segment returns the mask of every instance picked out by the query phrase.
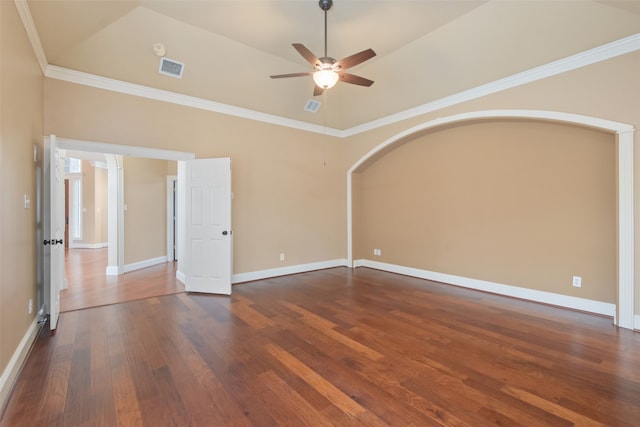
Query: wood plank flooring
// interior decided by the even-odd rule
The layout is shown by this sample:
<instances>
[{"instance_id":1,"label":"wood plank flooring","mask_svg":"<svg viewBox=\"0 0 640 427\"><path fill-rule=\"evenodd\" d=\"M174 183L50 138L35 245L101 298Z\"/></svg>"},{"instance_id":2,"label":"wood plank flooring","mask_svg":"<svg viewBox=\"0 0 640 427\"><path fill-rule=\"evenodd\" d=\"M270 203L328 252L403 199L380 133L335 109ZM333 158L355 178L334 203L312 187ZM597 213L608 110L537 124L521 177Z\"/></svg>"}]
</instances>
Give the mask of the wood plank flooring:
<instances>
[{"instance_id":1,"label":"wood plank flooring","mask_svg":"<svg viewBox=\"0 0 640 427\"><path fill-rule=\"evenodd\" d=\"M640 334L615 328L610 319L363 268L337 268L235 285L231 297L179 293L61 314L57 335L41 333L17 383L0 427L39 426L566 426L637 426L640 419Z\"/></svg>"},{"instance_id":2,"label":"wood plank flooring","mask_svg":"<svg viewBox=\"0 0 640 427\"><path fill-rule=\"evenodd\" d=\"M176 263L170 262L156 265L117 276L106 276L107 258L107 248L102 249L73 249L65 251L65 273L69 287L61 292L61 311L63 312L135 300L150 297L184 292L184 287L176 278Z\"/></svg>"}]
</instances>

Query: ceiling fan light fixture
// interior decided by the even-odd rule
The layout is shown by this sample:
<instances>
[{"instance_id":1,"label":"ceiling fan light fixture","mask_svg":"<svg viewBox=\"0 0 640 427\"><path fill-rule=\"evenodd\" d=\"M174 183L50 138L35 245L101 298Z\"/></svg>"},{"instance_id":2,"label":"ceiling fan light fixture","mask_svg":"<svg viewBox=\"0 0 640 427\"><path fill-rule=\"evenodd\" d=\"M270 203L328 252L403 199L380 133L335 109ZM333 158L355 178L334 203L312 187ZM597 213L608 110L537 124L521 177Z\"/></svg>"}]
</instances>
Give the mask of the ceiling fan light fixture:
<instances>
[{"instance_id":1,"label":"ceiling fan light fixture","mask_svg":"<svg viewBox=\"0 0 640 427\"><path fill-rule=\"evenodd\" d=\"M298 52L316 71L273 75L269 76L274 79L278 78L299 77L312 75L315 84L313 96L317 96L322 94L324 90L331 88L340 80L344 82L361 86L371 86L374 82L363 77L343 72L347 69L355 66L375 56L375 52L370 48L348 56L338 61L327 55L327 12L333 4L333 0L319 0L319 5L324 14L324 56L319 58L301 43L293 43L292 45Z\"/></svg>"},{"instance_id":2,"label":"ceiling fan light fixture","mask_svg":"<svg viewBox=\"0 0 640 427\"><path fill-rule=\"evenodd\" d=\"M325 69L317 71L313 74L313 79L316 85L324 89L328 89L333 87L339 79L339 75L334 71L330 69Z\"/></svg>"}]
</instances>

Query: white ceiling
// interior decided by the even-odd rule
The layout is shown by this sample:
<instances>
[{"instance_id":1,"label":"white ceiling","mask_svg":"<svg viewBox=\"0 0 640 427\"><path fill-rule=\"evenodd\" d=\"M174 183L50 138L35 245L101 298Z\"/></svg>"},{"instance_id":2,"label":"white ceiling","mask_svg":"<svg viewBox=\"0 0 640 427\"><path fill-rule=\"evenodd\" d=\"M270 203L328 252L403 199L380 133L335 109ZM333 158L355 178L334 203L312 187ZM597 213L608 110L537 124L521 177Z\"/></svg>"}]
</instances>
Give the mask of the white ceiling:
<instances>
[{"instance_id":1,"label":"white ceiling","mask_svg":"<svg viewBox=\"0 0 640 427\"><path fill-rule=\"evenodd\" d=\"M323 14L316 0L72 0L26 0L49 64L300 121L344 129L363 124L573 55L640 32L640 0L620 1L558 0L469 0L336 0L328 15L328 55L338 59L368 48L376 50L376 57L351 69L352 73L374 80L375 84L369 88L341 83L316 99L324 104L316 114L303 110L313 91L312 78L270 79L269 75L310 71L312 67L292 48L291 43L302 43L318 56L323 54ZM158 73L159 58L153 54L151 46L159 42L166 46L168 58L185 63L183 79L176 79Z\"/></svg>"}]
</instances>

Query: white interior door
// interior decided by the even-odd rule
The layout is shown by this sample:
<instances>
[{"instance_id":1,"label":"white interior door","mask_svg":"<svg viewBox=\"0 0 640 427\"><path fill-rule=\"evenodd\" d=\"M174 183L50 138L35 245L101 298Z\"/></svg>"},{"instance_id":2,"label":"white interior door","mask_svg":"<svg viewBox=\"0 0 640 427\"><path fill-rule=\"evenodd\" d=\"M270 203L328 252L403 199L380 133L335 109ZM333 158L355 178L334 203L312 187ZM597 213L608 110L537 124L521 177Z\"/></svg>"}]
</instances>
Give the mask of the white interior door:
<instances>
[{"instance_id":1,"label":"white interior door","mask_svg":"<svg viewBox=\"0 0 640 427\"><path fill-rule=\"evenodd\" d=\"M231 210L231 165L229 157L218 159L199 159L185 162L185 214L183 220L185 224L185 254L180 258L184 261L185 291L231 295L232 251Z\"/></svg>"},{"instance_id":2,"label":"white interior door","mask_svg":"<svg viewBox=\"0 0 640 427\"><path fill-rule=\"evenodd\" d=\"M44 274L45 312L49 314L51 331L56 329L60 308L60 291L64 285L64 234L65 224L64 201L64 162L58 152L55 134L44 139L43 176L44 180L43 190L44 208L44 238L43 242L44 248Z\"/></svg>"}]
</instances>

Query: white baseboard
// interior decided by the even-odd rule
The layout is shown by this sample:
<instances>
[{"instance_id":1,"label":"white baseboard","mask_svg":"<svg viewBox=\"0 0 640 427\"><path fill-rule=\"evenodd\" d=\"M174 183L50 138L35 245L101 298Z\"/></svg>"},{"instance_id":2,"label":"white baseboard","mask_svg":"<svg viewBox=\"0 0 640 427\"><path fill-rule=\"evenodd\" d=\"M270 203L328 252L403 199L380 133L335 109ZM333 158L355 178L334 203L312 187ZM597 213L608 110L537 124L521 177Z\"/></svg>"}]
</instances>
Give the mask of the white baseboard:
<instances>
[{"instance_id":1,"label":"white baseboard","mask_svg":"<svg viewBox=\"0 0 640 427\"><path fill-rule=\"evenodd\" d=\"M149 267L167 262L167 256L162 256L160 257L154 258L134 263L125 265L123 268L123 273L126 273L140 269Z\"/></svg>"},{"instance_id":2,"label":"white baseboard","mask_svg":"<svg viewBox=\"0 0 640 427\"><path fill-rule=\"evenodd\" d=\"M178 270L177 272L176 270L176 276L177 280L181 282L183 285L186 284L186 276L182 271Z\"/></svg>"},{"instance_id":3,"label":"white baseboard","mask_svg":"<svg viewBox=\"0 0 640 427\"><path fill-rule=\"evenodd\" d=\"M458 286L532 301L603 315L615 317L616 311L615 304L607 303L581 298L541 291L458 276L379 262L363 259L354 261L354 267L362 266L429 280L435 281ZM640 316L636 316L635 321L636 328L640 327Z\"/></svg>"},{"instance_id":4,"label":"white baseboard","mask_svg":"<svg viewBox=\"0 0 640 427\"><path fill-rule=\"evenodd\" d=\"M346 259L334 259L336 260L331 260L283 267L263 270L245 273L232 274L232 283L239 283L287 275L300 273L317 270L342 266L348 266L348 263Z\"/></svg>"},{"instance_id":5,"label":"white baseboard","mask_svg":"<svg viewBox=\"0 0 640 427\"><path fill-rule=\"evenodd\" d=\"M167 262L167 256L163 256L154 258L130 264L125 265L120 273L118 266L106 266L106 276L116 276L122 273L126 273L140 269L149 267L163 263Z\"/></svg>"},{"instance_id":6,"label":"white baseboard","mask_svg":"<svg viewBox=\"0 0 640 427\"><path fill-rule=\"evenodd\" d=\"M36 317L31 324L19 344L4 371L0 377L0 415L6 404L13 385L28 354L31 347L37 336L40 325L38 322L38 317Z\"/></svg>"},{"instance_id":7,"label":"white baseboard","mask_svg":"<svg viewBox=\"0 0 640 427\"><path fill-rule=\"evenodd\" d=\"M107 248L108 246L108 242L90 243L79 243L71 242L70 245L70 249L96 249Z\"/></svg>"},{"instance_id":8,"label":"white baseboard","mask_svg":"<svg viewBox=\"0 0 640 427\"><path fill-rule=\"evenodd\" d=\"M115 276L119 275L119 271L118 266L107 266L106 269L106 275L109 276Z\"/></svg>"}]
</instances>

